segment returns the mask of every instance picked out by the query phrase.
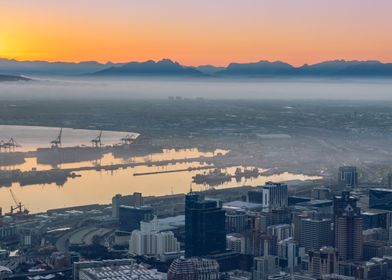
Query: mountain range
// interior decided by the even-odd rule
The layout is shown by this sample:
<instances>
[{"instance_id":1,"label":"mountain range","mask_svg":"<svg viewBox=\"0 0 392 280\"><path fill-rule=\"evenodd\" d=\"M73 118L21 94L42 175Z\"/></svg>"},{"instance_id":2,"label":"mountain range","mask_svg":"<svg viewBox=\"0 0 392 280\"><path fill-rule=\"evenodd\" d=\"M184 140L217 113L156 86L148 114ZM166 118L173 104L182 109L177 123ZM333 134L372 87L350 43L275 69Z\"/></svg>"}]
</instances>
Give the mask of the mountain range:
<instances>
[{"instance_id":1,"label":"mountain range","mask_svg":"<svg viewBox=\"0 0 392 280\"><path fill-rule=\"evenodd\" d=\"M29 79L21 76L7 75L1 75L0 73L0 82L18 81L27 81L31 79Z\"/></svg>"},{"instance_id":2,"label":"mountain range","mask_svg":"<svg viewBox=\"0 0 392 280\"><path fill-rule=\"evenodd\" d=\"M105 64L93 61L76 63L64 62L28 61L21 61L5 59L0 59L0 73L6 75L14 75L18 76L25 75L48 75L97 76L101 77L105 76L114 77L153 76L178 77L371 77L392 78L392 63L384 63L377 61L353 61L337 60L318 63L310 65L306 64L299 67L295 67L287 63L279 61L272 62L266 61L262 61L251 63L232 63L225 67L217 67L212 65L194 66L185 66L168 59L164 59L156 62L151 60L143 62L113 63L109 62Z\"/></svg>"}]
</instances>

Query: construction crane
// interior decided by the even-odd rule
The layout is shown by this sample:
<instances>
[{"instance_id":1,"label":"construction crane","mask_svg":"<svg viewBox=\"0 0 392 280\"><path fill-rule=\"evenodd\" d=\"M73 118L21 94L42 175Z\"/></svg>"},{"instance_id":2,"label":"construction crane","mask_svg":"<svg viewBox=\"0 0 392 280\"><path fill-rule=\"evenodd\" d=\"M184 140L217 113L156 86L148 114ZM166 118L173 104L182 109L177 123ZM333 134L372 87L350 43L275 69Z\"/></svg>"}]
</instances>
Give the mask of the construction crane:
<instances>
[{"instance_id":1,"label":"construction crane","mask_svg":"<svg viewBox=\"0 0 392 280\"><path fill-rule=\"evenodd\" d=\"M63 128L61 128L59 134L56 138L57 139L55 139L50 142L52 146L52 148L56 148L61 147L62 143L62 132Z\"/></svg>"},{"instance_id":2,"label":"construction crane","mask_svg":"<svg viewBox=\"0 0 392 280\"><path fill-rule=\"evenodd\" d=\"M18 201L15 195L12 190L11 188L10 191L13 200L15 204L15 206L11 206L10 210L10 214L13 215L15 210L17 210L16 214L28 214L29 212L25 207L24 210L22 210L24 206L20 201Z\"/></svg>"},{"instance_id":3,"label":"construction crane","mask_svg":"<svg viewBox=\"0 0 392 280\"><path fill-rule=\"evenodd\" d=\"M93 146L97 148L102 146L103 144L101 140L102 136L102 129L99 134L96 138L92 139L91 142L93 145Z\"/></svg>"},{"instance_id":4,"label":"construction crane","mask_svg":"<svg viewBox=\"0 0 392 280\"><path fill-rule=\"evenodd\" d=\"M135 139L131 136L133 135L127 134L125 137L121 138L122 143L125 144L131 144L133 141Z\"/></svg>"}]
</instances>

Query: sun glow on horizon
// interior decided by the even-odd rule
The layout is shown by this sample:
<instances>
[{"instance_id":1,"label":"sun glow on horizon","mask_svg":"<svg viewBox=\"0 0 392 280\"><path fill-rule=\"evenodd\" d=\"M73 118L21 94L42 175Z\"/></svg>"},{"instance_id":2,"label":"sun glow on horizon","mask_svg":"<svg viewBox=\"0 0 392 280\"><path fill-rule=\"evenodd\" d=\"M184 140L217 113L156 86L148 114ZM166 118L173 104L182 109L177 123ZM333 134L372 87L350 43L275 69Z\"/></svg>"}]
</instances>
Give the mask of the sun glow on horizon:
<instances>
[{"instance_id":1,"label":"sun glow on horizon","mask_svg":"<svg viewBox=\"0 0 392 280\"><path fill-rule=\"evenodd\" d=\"M72 0L54 3L50 0L23 0L13 1L5 0L0 11L0 57L21 60L37 60L75 62L85 61L118 62L157 60L168 58L185 65L196 65L211 64L223 67L232 62L254 62L262 60L283 61L296 66L334 59L392 61L392 48L391 25L389 12L392 8L392 1L380 0L376 6L371 0L322 0L318 1L300 0L291 2L250 0L239 1L227 0L223 6L221 2L204 0L194 1L168 0L163 4L152 0L139 1L105 0L97 0L92 6L90 1L80 0Z\"/></svg>"}]
</instances>

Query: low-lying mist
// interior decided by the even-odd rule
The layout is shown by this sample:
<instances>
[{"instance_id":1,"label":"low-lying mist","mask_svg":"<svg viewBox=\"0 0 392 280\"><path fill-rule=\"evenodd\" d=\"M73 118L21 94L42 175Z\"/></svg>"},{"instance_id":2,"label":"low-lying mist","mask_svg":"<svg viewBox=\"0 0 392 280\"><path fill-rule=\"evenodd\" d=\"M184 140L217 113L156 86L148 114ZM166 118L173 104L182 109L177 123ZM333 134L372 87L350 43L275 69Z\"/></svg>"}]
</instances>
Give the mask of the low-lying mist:
<instances>
[{"instance_id":1,"label":"low-lying mist","mask_svg":"<svg viewBox=\"0 0 392 280\"><path fill-rule=\"evenodd\" d=\"M180 78L176 79L152 78L113 79L109 78L96 79L88 77L84 78L64 77L59 78L49 77L33 77L33 81L25 82L5 82L0 84L0 99L33 99L38 98L49 99L159 99L174 96L185 98L228 99L276 99L281 100L300 99L315 100L319 99L334 100L392 100L392 80L382 79L273 79L242 79L196 78L190 79Z\"/></svg>"}]
</instances>

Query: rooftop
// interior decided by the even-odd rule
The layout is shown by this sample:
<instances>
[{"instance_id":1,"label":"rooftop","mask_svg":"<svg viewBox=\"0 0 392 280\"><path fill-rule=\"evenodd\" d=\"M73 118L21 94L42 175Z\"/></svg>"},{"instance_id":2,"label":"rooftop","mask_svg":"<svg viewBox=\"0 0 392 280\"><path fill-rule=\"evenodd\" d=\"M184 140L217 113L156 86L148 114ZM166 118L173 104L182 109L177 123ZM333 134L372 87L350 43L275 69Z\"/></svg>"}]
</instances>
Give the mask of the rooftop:
<instances>
[{"instance_id":1,"label":"rooftop","mask_svg":"<svg viewBox=\"0 0 392 280\"><path fill-rule=\"evenodd\" d=\"M87 277L84 279L109 280L115 279L130 280L134 280L138 279L143 280L162 280L166 279L166 274L158 272L154 269L147 269L141 265L137 264L132 265L110 266L97 267L81 269L79 273Z\"/></svg>"}]
</instances>

